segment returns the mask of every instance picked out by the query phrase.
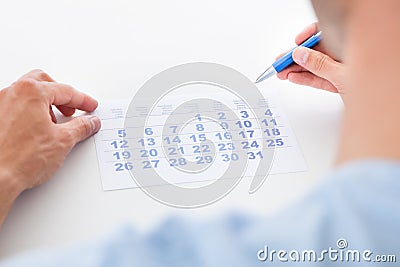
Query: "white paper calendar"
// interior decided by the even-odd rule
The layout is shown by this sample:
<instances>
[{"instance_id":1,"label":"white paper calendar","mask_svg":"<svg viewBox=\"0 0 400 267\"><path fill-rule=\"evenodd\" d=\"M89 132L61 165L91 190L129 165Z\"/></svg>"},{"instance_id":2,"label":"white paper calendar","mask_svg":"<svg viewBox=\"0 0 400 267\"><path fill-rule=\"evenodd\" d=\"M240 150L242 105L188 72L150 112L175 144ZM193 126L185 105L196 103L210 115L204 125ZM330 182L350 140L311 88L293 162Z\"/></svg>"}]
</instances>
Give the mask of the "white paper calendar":
<instances>
[{"instance_id":1,"label":"white paper calendar","mask_svg":"<svg viewBox=\"0 0 400 267\"><path fill-rule=\"evenodd\" d=\"M144 172L151 169L168 177L165 183L171 183L176 184L208 181L219 178L226 169L242 160L250 162L244 178L251 177L251 170L256 163L257 159L264 156L259 147L274 149L274 157L269 174L274 174L307 171L307 166L292 130L284 113L280 108L278 97L271 93L259 101L268 101L268 110L263 111L267 118L258 118L261 123L259 127L255 127L251 112L242 104L241 100L213 89L207 92L207 88L199 88L202 94L196 95L196 90L185 92L177 92L156 104L144 130L144 137L127 137L127 131L125 123L127 109L130 101L125 99L101 102L94 115L99 116L102 122L102 128L95 136L95 141L102 184L104 190L115 190L139 187L133 178L131 171L138 167ZM234 110L239 118L230 116L217 102L206 107L192 103L185 107L185 111L178 114L173 113L185 100L189 96L197 98L206 94L210 98L225 102L229 109ZM197 166L200 171L196 173L180 175L180 169L188 165ZM208 112L214 112L216 120L212 121L201 117L202 111L205 107ZM188 122L186 118L181 125L179 116L194 117ZM225 130L234 127L238 129L233 136ZM130 117L134 124L135 116L143 116L138 108L138 112ZM167 124L170 116L175 116L174 123ZM237 153L245 149L247 153ZM272 123L274 128L268 128Z\"/></svg>"}]
</instances>

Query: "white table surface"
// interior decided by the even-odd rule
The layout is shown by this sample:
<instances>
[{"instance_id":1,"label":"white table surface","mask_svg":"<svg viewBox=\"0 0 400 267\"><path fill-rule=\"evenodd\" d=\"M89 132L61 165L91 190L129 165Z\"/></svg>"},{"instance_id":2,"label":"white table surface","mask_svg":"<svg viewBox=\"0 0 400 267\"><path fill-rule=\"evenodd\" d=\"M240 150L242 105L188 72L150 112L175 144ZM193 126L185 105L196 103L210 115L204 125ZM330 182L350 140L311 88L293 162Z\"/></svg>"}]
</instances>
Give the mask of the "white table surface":
<instances>
[{"instance_id":1,"label":"white table surface","mask_svg":"<svg viewBox=\"0 0 400 267\"><path fill-rule=\"evenodd\" d=\"M294 37L303 27L316 20L308 0L259 0L255 1L209 0L195 1L173 0L135 0L57 0L17 1L4 2L0 10L0 88L6 87L24 73L35 68L44 69L58 81L68 83L100 100L123 98L131 98L136 90L148 79L166 68L186 62L203 61L220 63L234 68L253 79L282 51L293 46ZM316 186L333 165L339 130L342 105L340 98L333 94L272 80L267 88L280 91L282 104L294 130L301 149L309 166L309 172L272 175L254 196L247 193L248 183L243 182L229 195L217 203L200 209L182 210L165 206L151 199L138 189L102 192L94 142L92 138L76 147L53 179L40 187L24 193L17 201L0 232L0 258L4 258L26 250L71 244L101 236L126 223L131 223L143 230L155 225L170 215L196 216L201 220L206 220L233 210L250 211L259 214L270 214L301 198Z\"/></svg>"}]
</instances>

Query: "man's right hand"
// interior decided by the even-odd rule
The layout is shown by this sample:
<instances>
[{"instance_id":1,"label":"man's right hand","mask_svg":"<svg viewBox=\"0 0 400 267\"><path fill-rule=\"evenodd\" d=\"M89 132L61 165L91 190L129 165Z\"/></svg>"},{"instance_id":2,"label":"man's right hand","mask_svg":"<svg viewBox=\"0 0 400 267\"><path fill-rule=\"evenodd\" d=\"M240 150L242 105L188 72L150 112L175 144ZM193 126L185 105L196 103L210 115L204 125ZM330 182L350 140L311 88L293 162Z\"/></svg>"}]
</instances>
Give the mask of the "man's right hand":
<instances>
[{"instance_id":1,"label":"man's right hand","mask_svg":"<svg viewBox=\"0 0 400 267\"><path fill-rule=\"evenodd\" d=\"M316 88L338 93L342 95L345 94L344 82L345 72L345 66L343 63L339 62L332 58L321 43L312 49L301 47L294 50L293 55L293 60L297 63L289 67L277 74L278 79L287 80L297 84L310 86ZM311 36L319 31L318 28L318 23L313 23L307 27L299 34L295 37L295 42L298 46Z\"/></svg>"}]
</instances>

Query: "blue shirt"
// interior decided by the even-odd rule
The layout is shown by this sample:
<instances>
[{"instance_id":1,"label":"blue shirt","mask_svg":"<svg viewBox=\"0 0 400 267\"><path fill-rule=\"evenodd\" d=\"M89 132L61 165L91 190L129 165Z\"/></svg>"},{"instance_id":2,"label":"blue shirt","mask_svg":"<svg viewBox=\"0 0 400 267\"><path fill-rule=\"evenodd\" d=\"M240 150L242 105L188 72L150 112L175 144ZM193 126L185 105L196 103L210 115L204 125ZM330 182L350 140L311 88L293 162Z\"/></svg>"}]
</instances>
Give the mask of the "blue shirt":
<instances>
[{"instance_id":1,"label":"blue shirt","mask_svg":"<svg viewBox=\"0 0 400 267\"><path fill-rule=\"evenodd\" d=\"M121 230L111 237L99 242L74 247L21 255L3 262L0 266L25 266L36 267L55 266L59 267L84 266L90 267L105 266L144 266L148 267L169 266L179 267L184 266L274 266L281 265L308 266L312 265L325 266L340 265L385 266L382 261L400 261L400 162L370 160L348 164L332 172L312 194L290 208L272 217L263 218L237 214L206 222L195 222L179 218L170 218L149 233L138 232L129 227Z\"/></svg>"}]
</instances>

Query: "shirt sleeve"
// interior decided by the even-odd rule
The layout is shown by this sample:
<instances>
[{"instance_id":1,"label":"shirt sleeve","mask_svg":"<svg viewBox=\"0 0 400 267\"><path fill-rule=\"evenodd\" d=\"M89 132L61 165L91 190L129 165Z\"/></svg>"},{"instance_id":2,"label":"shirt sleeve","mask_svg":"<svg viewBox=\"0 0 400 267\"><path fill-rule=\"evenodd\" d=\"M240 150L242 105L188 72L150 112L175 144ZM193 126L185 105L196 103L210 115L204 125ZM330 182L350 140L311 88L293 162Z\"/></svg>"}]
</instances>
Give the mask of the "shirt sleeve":
<instances>
[{"instance_id":1,"label":"shirt sleeve","mask_svg":"<svg viewBox=\"0 0 400 267\"><path fill-rule=\"evenodd\" d=\"M19 256L3 262L0 266L42 266L86 266L90 267L105 266L145 266L149 267L170 266L178 267L183 266L260 266L270 264L274 266L296 263L295 266L333 266L350 252L359 251L362 258L365 250L372 252L368 256L371 261L369 266L374 266L375 255L396 255L400 250L400 233L398 229L400 222L400 162L370 160L351 163L336 169L306 198L280 213L270 217L258 217L242 214L233 214L206 222L193 221L182 218L171 218L148 233L140 233L129 227L120 229L118 233L102 241L59 250L38 252ZM359 262L351 261L344 262L346 266L365 263L366 259L361 258ZM338 251L329 256L328 251Z\"/></svg>"}]
</instances>

